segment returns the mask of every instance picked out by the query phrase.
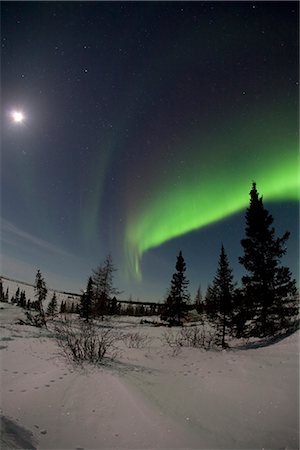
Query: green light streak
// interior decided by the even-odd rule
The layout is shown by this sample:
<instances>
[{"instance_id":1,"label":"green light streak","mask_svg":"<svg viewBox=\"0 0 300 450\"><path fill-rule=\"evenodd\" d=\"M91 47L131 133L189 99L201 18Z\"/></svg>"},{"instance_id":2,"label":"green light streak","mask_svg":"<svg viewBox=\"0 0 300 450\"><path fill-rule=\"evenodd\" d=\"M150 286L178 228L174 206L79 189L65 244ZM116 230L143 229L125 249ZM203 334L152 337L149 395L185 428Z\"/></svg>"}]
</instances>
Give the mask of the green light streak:
<instances>
[{"instance_id":1,"label":"green light streak","mask_svg":"<svg viewBox=\"0 0 300 450\"><path fill-rule=\"evenodd\" d=\"M299 200L299 184L298 146L294 142L287 147L285 142L273 133L272 138L262 139L261 135L248 140L248 144L243 144L243 132L235 141L235 148L242 149L242 152L230 152L232 141L225 143L215 142L215 147L205 147L217 149L201 160L199 154L203 153L202 148L186 172L182 170L182 176L180 180L176 179L158 183L159 189L153 191L153 195L136 213L129 218L126 231L126 246L129 269L137 278L141 278L140 261L143 254L148 250L158 246L169 240L218 221L231 215L247 207L249 202L249 193L252 181L256 181L258 189L265 201ZM257 149L254 154L251 148Z\"/></svg>"}]
</instances>

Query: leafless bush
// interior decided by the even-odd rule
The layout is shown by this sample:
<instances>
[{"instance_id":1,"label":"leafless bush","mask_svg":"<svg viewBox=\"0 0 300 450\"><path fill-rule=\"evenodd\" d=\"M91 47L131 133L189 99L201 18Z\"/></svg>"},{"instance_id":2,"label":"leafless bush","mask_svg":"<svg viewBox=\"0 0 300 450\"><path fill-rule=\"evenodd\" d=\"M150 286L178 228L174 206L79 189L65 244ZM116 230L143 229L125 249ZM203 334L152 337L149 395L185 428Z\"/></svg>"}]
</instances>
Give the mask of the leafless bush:
<instances>
[{"instance_id":1,"label":"leafless bush","mask_svg":"<svg viewBox=\"0 0 300 450\"><path fill-rule=\"evenodd\" d=\"M219 342L219 339L217 330L205 328L204 326L196 326L194 327L186 327L181 329L180 332L185 346L200 348L207 350L211 349L213 347L217 346Z\"/></svg>"},{"instance_id":2,"label":"leafless bush","mask_svg":"<svg viewBox=\"0 0 300 450\"><path fill-rule=\"evenodd\" d=\"M133 333L128 333L124 335L123 336L122 340L124 341L128 348L140 348L144 347L148 344L150 343L151 339L147 335L139 333L140 332L135 332Z\"/></svg>"},{"instance_id":3,"label":"leafless bush","mask_svg":"<svg viewBox=\"0 0 300 450\"><path fill-rule=\"evenodd\" d=\"M180 352L182 347L187 347L202 348L208 350L218 345L218 334L216 330L207 329L203 326L196 326L194 327L184 327L177 331L171 330L166 330L162 336L163 342L167 344L172 350L172 354L175 356Z\"/></svg>"},{"instance_id":4,"label":"leafless bush","mask_svg":"<svg viewBox=\"0 0 300 450\"><path fill-rule=\"evenodd\" d=\"M28 311L25 312L26 320L20 319L18 321L19 324L23 325L27 325L34 326L39 328L43 328L43 327L47 328L47 321L44 313L42 312L37 313L39 314L34 314Z\"/></svg>"},{"instance_id":5,"label":"leafless bush","mask_svg":"<svg viewBox=\"0 0 300 450\"><path fill-rule=\"evenodd\" d=\"M184 341L182 336L181 335L178 331L170 330L168 329L162 333L162 340L163 344L167 344L170 348L172 352L172 355L175 356L179 354L181 350L184 345Z\"/></svg>"},{"instance_id":6,"label":"leafless bush","mask_svg":"<svg viewBox=\"0 0 300 450\"><path fill-rule=\"evenodd\" d=\"M55 335L57 344L69 361L78 364L82 364L85 362L96 364L103 362L103 358L106 357L113 360L116 357L117 349L115 345L117 338L112 329L110 328L98 328L93 321L88 322L80 321L76 323L70 319L66 319L55 326Z\"/></svg>"}]
</instances>

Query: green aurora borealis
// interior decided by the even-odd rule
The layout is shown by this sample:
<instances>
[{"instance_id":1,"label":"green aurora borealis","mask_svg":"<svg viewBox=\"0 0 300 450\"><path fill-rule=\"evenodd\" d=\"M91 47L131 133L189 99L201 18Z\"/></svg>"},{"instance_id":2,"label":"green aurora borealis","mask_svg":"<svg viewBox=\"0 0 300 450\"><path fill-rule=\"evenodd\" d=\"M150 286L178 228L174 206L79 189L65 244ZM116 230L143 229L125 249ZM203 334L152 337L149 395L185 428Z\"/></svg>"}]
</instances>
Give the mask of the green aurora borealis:
<instances>
[{"instance_id":1,"label":"green aurora borealis","mask_svg":"<svg viewBox=\"0 0 300 450\"><path fill-rule=\"evenodd\" d=\"M129 219L126 231L126 245L129 271L141 279L140 260L147 250L161 245L167 241L223 219L247 207L249 200L248 194L252 181L256 181L260 192L265 201L299 200L299 176L298 143L297 133L292 134L293 123L296 115L287 114L283 107L280 116L274 114L270 117L257 117L252 126L250 121L243 127L243 121L237 120L228 136L222 129L221 138L209 135L194 140L183 144L182 148L188 149L187 154L189 162L187 168L181 169L180 179L171 176L167 181L154 176L155 183L159 188L153 188L154 195L143 203L134 216ZM176 173L175 166L172 175Z\"/></svg>"},{"instance_id":2,"label":"green aurora borealis","mask_svg":"<svg viewBox=\"0 0 300 450\"><path fill-rule=\"evenodd\" d=\"M299 6L296 2L2 2L2 138L1 142L2 192L1 216L4 225L1 236L4 275L30 282L38 266L52 286L64 290L81 292L92 270L111 254L116 267L116 285L123 293L120 298L136 297L161 301L170 278L178 251L182 250L186 262L192 295L200 284L205 288L213 277L218 254L223 243L238 282L244 270L239 263L244 226L244 216L253 180L274 218L275 231L279 235L286 230L291 232L285 261L296 277L299 271L299 112ZM19 108L25 113L26 120L22 126L11 123L11 111Z\"/></svg>"}]
</instances>

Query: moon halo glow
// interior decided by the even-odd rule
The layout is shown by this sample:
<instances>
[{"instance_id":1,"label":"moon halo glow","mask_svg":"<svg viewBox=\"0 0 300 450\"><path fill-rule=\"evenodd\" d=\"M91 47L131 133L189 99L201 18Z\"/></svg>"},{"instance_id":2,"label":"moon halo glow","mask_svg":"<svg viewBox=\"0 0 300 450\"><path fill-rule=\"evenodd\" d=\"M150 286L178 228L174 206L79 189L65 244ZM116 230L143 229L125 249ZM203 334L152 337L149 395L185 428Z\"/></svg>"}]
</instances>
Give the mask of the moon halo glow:
<instances>
[{"instance_id":1,"label":"moon halo glow","mask_svg":"<svg viewBox=\"0 0 300 450\"><path fill-rule=\"evenodd\" d=\"M12 111L11 116L14 123L19 123L19 124L23 123L25 118L24 114L20 111L14 110L16 111Z\"/></svg>"}]
</instances>

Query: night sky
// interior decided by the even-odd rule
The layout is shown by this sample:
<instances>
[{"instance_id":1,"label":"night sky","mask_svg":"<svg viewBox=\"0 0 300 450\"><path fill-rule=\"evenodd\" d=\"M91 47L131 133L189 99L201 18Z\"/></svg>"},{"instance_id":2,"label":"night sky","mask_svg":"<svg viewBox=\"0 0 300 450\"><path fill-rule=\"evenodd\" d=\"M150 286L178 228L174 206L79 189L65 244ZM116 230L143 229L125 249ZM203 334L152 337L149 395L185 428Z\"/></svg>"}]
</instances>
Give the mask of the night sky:
<instances>
[{"instance_id":1,"label":"night sky","mask_svg":"<svg viewBox=\"0 0 300 450\"><path fill-rule=\"evenodd\" d=\"M1 72L2 96L1 142L2 158L2 205L1 210L2 274L33 283L37 267L41 270L51 288L77 292L84 288L91 272L110 252L117 269L116 286L123 291L122 298L162 301L175 268L176 257L181 249L185 258L192 299L200 283L203 293L215 274L220 249L223 242L237 283L244 272L237 259L242 253L240 239L244 237L245 214L252 182L256 181L266 207L273 214L276 233L291 232L287 255L283 260L298 280L299 263L298 64L298 2L2 2L1 20L2 58Z\"/></svg>"}]
</instances>

